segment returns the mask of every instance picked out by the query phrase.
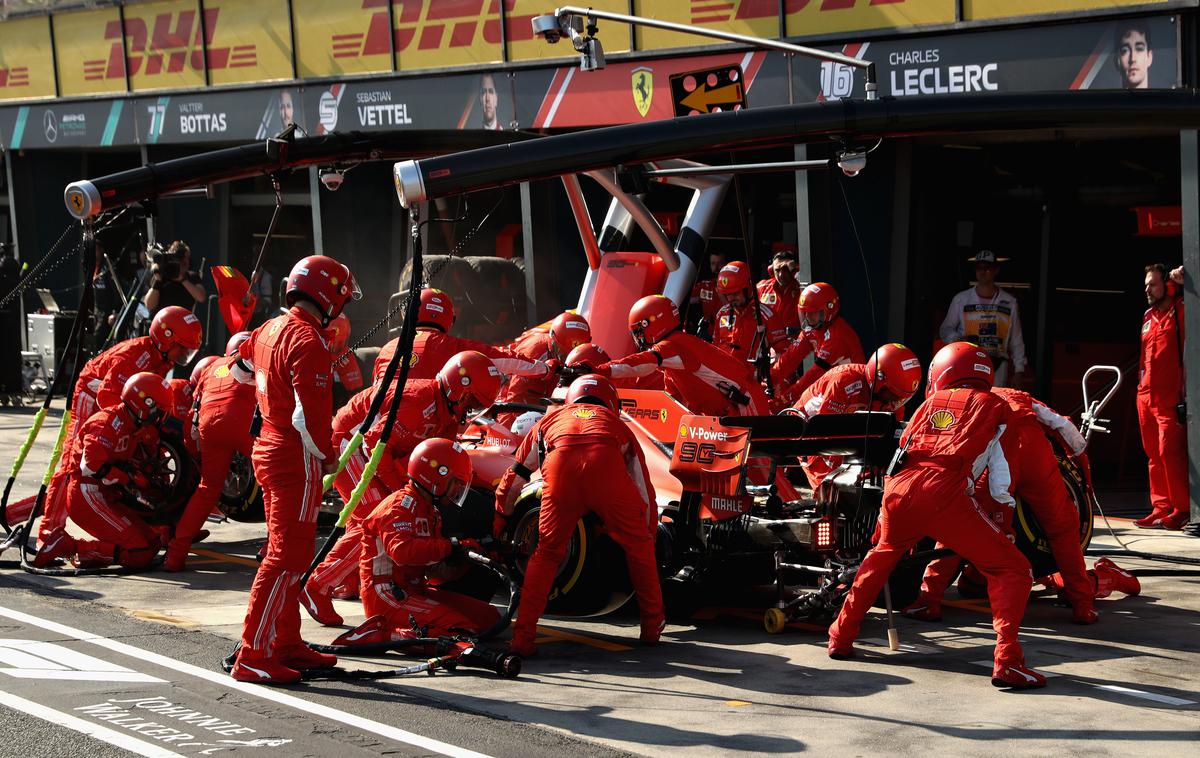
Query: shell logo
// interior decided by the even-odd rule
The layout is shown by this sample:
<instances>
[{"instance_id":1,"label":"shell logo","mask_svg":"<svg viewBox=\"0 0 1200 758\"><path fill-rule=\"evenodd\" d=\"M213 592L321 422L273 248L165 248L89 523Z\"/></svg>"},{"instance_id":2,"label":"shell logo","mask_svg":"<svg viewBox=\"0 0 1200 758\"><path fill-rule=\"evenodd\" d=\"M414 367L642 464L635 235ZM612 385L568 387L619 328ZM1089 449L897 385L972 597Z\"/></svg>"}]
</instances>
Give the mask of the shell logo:
<instances>
[{"instance_id":1,"label":"shell logo","mask_svg":"<svg viewBox=\"0 0 1200 758\"><path fill-rule=\"evenodd\" d=\"M572 415L577 418L583 420L593 418L595 415L595 411L588 408L580 408L573 411Z\"/></svg>"},{"instance_id":2,"label":"shell logo","mask_svg":"<svg viewBox=\"0 0 1200 758\"><path fill-rule=\"evenodd\" d=\"M948 410L943 409L935 412L930 418L930 422L933 428L939 430L945 430L949 428L956 422L956 418L954 414Z\"/></svg>"},{"instance_id":3,"label":"shell logo","mask_svg":"<svg viewBox=\"0 0 1200 758\"><path fill-rule=\"evenodd\" d=\"M687 438L688 429L685 424L681 424L679 429L678 436L682 438Z\"/></svg>"}]
</instances>

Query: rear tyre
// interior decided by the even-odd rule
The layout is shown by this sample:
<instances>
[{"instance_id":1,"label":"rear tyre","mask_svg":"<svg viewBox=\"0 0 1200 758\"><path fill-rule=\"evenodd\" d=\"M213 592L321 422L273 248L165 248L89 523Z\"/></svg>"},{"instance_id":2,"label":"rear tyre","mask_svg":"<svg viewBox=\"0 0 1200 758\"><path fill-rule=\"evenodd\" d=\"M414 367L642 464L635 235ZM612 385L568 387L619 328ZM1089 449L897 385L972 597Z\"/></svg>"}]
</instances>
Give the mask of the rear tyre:
<instances>
[{"instance_id":1,"label":"rear tyre","mask_svg":"<svg viewBox=\"0 0 1200 758\"><path fill-rule=\"evenodd\" d=\"M265 521L265 513L261 490L257 483L252 462L248 457L236 453L233 458L217 506L225 516L234 521L250 523L257 523Z\"/></svg>"},{"instance_id":2,"label":"rear tyre","mask_svg":"<svg viewBox=\"0 0 1200 758\"><path fill-rule=\"evenodd\" d=\"M565 616L592 616L610 613L623 605L633 596L623 552L610 537L600 534L598 519L590 513L577 523L569 542L566 556L553 581L546 609L547 614ZM515 577L523 582L525 571L537 545L540 503L534 498L519 505L508 529L513 550L511 562Z\"/></svg>"}]
</instances>

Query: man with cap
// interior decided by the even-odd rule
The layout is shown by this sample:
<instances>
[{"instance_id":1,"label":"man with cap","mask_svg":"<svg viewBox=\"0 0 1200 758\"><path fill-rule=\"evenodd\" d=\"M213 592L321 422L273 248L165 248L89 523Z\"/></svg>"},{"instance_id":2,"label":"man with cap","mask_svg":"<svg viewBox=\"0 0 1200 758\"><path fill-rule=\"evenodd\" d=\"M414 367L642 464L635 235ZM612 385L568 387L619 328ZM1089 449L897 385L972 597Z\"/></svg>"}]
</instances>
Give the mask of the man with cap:
<instances>
[{"instance_id":1,"label":"man with cap","mask_svg":"<svg viewBox=\"0 0 1200 758\"><path fill-rule=\"evenodd\" d=\"M941 340L947 343L963 340L978 345L989 355L995 368L995 385L1000 387L1023 383L1027 362L1016 298L996 284L1000 263L1009 259L999 258L990 250L980 250L970 261L975 264L975 285L956 294L951 302L939 331Z\"/></svg>"}]
</instances>

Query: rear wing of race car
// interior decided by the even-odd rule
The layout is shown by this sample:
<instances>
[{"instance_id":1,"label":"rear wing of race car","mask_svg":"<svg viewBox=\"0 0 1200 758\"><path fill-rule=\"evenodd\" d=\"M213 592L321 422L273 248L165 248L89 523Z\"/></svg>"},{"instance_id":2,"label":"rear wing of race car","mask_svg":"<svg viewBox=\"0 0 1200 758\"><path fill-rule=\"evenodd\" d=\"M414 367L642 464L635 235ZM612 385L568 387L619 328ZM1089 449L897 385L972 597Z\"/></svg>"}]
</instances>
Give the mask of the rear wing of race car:
<instances>
[{"instance_id":1,"label":"rear wing of race car","mask_svg":"<svg viewBox=\"0 0 1200 758\"><path fill-rule=\"evenodd\" d=\"M880 412L819 415L808 420L792 415L723 417L685 415L680 422L669 471L683 484L685 497L690 493L702 496L705 508L718 517L747 511L751 506L746 491L746 482L771 485L777 468L799 465L801 459L810 456L840 456L846 461L881 470L887 466L897 448L901 425L894 415ZM709 502L716 498L716 508Z\"/></svg>"},{"instance_id":2,"label":"rear wing of race car","mask_svg":"<svg viewBox=\"0 0 1200 758\"><path fill-rule=\"evenodd\" d=\"M782 465L790 465L786 459L819 455L840 456L874 467L882 468L887 466L897 448L901 425L893 414L861 411L855 413L817 415L807 420L793 415L722 417L720 422L724 427L749 429L750 455L770 457Z\"/></svg>"}]
</instances>

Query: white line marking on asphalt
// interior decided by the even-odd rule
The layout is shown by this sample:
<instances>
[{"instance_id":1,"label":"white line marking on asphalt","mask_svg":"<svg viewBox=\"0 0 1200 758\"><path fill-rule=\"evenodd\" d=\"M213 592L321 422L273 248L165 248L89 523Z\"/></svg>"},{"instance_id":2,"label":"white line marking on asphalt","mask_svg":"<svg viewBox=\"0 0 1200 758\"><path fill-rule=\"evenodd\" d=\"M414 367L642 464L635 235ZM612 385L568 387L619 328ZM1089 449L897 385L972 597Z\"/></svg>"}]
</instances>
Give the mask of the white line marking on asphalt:
<instances>
[{"instance_id":1,"label":"white line marking on asphalt","mask_svg":"<svg viewBox=\"0 0 1200 758\"><path fill-rule=\"evenodd\" d=\"M107 728L6 692L0 691L0 704L59 726L64 727L147 758L184 758L181 754L166 749L159 746Z\"/></svg>"},{"instance_id":2,"label":"white line marking on asphalt","mask_svg":"<svg viewBox=\"0 0 1200 758\"><path fill-rule=\"evenodd\" d=\"M127 656L211 682L223 687L284 705L312 715L335 721L381 736L454 758L490 758L490 756L429 738L264 686L236 681L224 673L218 673L140 648L1 606L1 616L113 651Z\"/></svg>"},{"instance_id":3,"label":"white line marking on asphalt","mask_svg":"<svg viewBox=\"0 0 1200 758\"><path fill-rule=\"evenodd\" d=\"M903 652L923 654L933 654L943 652L937 648L917 643L907 643L901 642L899 652ZM859 638L858 643L874 647L886 649L890 651L890 644L887 640L880 638Z\"/></svg>"},{"instance_id":4,"label":"white line marking on asphalt","mask_svg":"<svg viewBox=\"0 0 1200 758\"><path fill-rule=\"evenodd\" d=\"M994 662L991 660L982 660L971 662L975 665L991 669L994 668ZM1062 676L1061 674L1045 671L1041 669L1035 669L1041 674L1048 679Z\"/></svg>"},{"instance_id":5,"label":"white line marking on asphalt","mask_svg":"<svg viewBox=\"0 0 1200 758\"><path fill-rule=\"evenodd\" d=\"M1173 697L1139 690L1116 685L1102 684L1092 684L1098 689L1124 694L1173 706L1194 705L1196 701Z\"/></svg>"},{"instance_id":6,"label":"white line marking on asphalt","mask_svg":"<svg viewBox=\"0 0 1200 758\"><path fill-rule=\"evenodd\" d=\"M10 639L0 639L0 662L13 668L0 668L0 673L17 678L86 681L107 681L161 683L166 681L51 643L32 640Z\"/></svg>"}]
</instances>

